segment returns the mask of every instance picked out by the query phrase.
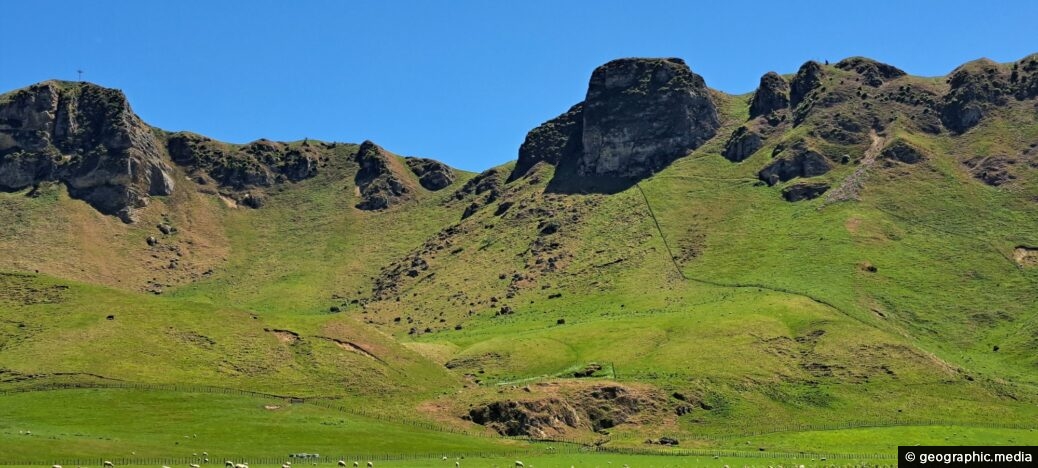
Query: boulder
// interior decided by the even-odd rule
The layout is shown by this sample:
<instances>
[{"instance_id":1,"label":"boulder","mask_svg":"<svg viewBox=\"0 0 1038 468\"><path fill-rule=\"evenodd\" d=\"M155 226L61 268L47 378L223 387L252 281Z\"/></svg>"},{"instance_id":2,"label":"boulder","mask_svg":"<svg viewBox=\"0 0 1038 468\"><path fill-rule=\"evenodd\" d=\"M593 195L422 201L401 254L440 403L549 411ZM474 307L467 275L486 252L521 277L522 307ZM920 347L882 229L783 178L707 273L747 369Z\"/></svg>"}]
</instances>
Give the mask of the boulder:
<instances>
[{"instance_id":1,"label":"boulder","mask_svg":"<svg viewBox=\"0 0 1038 468\"><path fill-rule=\"evenodd\" d=\"M817 176L827 173L832 167L830 162L822 155L800 142L789 149L782 152L780 156L767 165L758 173L758 177L769 185L773 185L799 177L810 177Z\"/></svg>"},{"instance_id":2,"label":"boulder","mask_svg":"<svg viewBox=\"0 0 1038 468\"><path fill-rule=\"evenodd\" d=\"M769 72L761 77L759 85L752 98L749 111L751 118L769 114L769 113L788 108L790 103L789 92L790 94L790 85L783 77L774 72Z\"/></svg>"},{"instance_id":3,"label":"boulder","mask_svg":"<svg viewBox=\"0 0 1038 468\"><path fill-rule=\"evenodd\" d=\"M902 140L896 140L888 145L880 152L880 157L888 161L895 161L908 164L915 164L925 159L924 153L916 147Z\"/></svg>"},{"instance_id":4,"label":"boulder","mask_svg":"<svg viewBox=\"0 0 1038 468\"><path fill-rule=\"evenodd\" d=\"M827 191L831 186L827 183L819 181L813 182L802 182L791 185L782 190L783 197L786 201L793 202L813 199L818 197Z\"/></svg>"},{"instance_id":5,"label":"boulder","mask_svg":"<svg viewBox=\"0 0 1038 468\"><path fill-rule=\"evenodd\" d=\"M691 71L681 59L625 59L615 60L599 67L592 74L583 109L582 150L576 165L577 175L630 179L639 179L649 176L713 137L720 125L715 106L703 79Z\"/></svg>"},{"instance_id":6,"label":"boulder","mask_svg":"<svg viewBox=\"0 0 1038 468\"><path fill-rule=\"evenodd\" d=\"M426 189L432 191L438 191L452 184L455 179L454 171L447 165L435 160L423 158L409 157L404 159L410 170L418 177L420 185Z\"/></svg>"},{"instance_id":7,"label":"boulder","mask_svg":"<svg viewBox=\"0 0 1038 468\"><path fill-rule=\"evenodd\" d=\"M745 126L741 126L733 132L726 144L722 154L727 159L733 162L739 162L744 160L757 151L763 146L763 140L761 135L749 129Z\"/></svg>"}]
</instances>

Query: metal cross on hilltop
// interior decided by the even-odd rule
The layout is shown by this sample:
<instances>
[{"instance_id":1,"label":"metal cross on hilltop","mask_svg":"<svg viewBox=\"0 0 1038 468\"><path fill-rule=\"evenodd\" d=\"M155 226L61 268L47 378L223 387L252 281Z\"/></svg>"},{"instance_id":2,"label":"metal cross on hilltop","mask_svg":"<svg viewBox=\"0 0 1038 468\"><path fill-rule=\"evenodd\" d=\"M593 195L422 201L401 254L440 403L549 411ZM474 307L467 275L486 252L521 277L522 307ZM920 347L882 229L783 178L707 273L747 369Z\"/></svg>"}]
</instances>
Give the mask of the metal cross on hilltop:
<instances>
[{"instance_id":1,"label":"metal cross on hilltop","mask_svg":"<svg viewBox=\"0 0 1038 468\"><path fill-rule=\"evenodd\" d=\"M78 81L82 81L82 76L84 71L81 69L77 69L78 79Z\"/></svg>"}]
</instances>

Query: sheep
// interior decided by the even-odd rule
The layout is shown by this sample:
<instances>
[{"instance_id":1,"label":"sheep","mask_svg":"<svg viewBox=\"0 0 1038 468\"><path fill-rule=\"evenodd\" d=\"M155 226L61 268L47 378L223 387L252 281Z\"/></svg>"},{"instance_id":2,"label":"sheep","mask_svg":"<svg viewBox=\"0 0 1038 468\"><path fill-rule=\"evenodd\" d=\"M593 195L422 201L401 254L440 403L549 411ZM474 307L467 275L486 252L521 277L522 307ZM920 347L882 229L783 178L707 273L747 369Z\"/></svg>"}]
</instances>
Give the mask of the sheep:
<instances>
[{"instance_id":1,"label":"sheep","mask_svg":"<svg viewBox=\"0 0 1038 468\"><path fill-rule=\"evenodd\" d=\"M458 468L460 467L460 462L456 461L455 463L455 467Z\"/></svg>"},{"instance_id":2,"label":"sheep","mask_svg":"<svg viewBox=\"0 0 1038 468\"><path fill-rule=\"evenodd\" d=\"M103 466L106 467L114 468L114 464L110 461L107 461L107 460L103 462Z\"/></svg>"},{"instance_id":3,"label":"sheep","mask_svg":"<svg viewBox=\"0 0 1038 468\"><path fill-rule=\"evenodd\" d=\"M234 468L235 464L231 461L227 460L229 461L225 461L225 468Z\"/></svg>"},{"instance_id":4,"label":"sheep","mask_svg":"<svg viewBox=\"0 0 1038 468\"><path fill-rule=\"evenodd\" d=\"M291 465L285 464L284 464L280 467L283 468L291 468Z\"/></svg>"},{"instance_id":5,"label":"sheep","mask_svg":"<svg viewBox=\"0 0 1038 468\"><path fill-rule=\"evenodd\" d=\"M200 465L198 464L189 464L189 468L200 468Z\"/></svg>"},{"instance_id":6,"label":"sheep","mask_svg":"<svg viewBox=\"0 0 1038 468\"><path fill-rule=\"evenodd\" d=\"M353 463L354 468L359 467L359 462L355 461Z\"/></svg>"},{"instance_id":7,"label":"sheep","mask_svg":"<svg viewBox=\"0 0 1038 468\"><path fill-rule=\"evenodd\" d=\"M51 467L53 468L62 468L61 465L58 465L56 464Z\"/></svg>"},{"instance_id":8,"label":"sheep","mask_svg":"<svg viewBox=\"0 0 1038 468\"><path fill-rule=\"evenodd\" d=\"M343 460L339 460L337 464L341 467L346 467L347 465L347 463Z\"/></svg>"},{"instance_id":9,"label":"sheep","mask_svg":"<svg viewBox=\"0 0 1038 468\"><path fill-rule=\"evenodd\" d=\"M171 467L164 465L163 464L161 468L171 468Z\"/></svg>"},{"instance_id":10,"label":"sheep","mask_svg":"<svg viewBox=\"0 0 1038 468\"><path fill-rule=\"evenodd\" d=\"M374 464L370 461L367 462L367 467L369 468L373 468Z\"/></svg>"},{"instance_id":11,"label":"sheep","mask_svg":"<svg viewBox=\"0 0 1038 468\"><path fill-rule=\"evenodd\" d=\"M516 462L515 460L515 467L518 468L523 468L524 466L523 462L517 460Z\"/></svg>"}]
</instances>

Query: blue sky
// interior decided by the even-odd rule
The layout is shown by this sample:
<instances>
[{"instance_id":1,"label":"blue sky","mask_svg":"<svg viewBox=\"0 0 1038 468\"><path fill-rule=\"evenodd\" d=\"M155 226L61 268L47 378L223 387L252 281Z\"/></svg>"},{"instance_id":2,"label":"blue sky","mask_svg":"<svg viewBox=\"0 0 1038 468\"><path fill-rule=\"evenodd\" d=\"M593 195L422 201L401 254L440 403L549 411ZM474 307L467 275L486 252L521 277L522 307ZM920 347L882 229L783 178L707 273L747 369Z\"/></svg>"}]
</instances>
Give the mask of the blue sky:
<instances>
[{"instance_id":1,"label":"blue sky","mask_svg":"<svg viewBox=\"0 0 1038 468\"><path fill-rule=\"evenodd\" d=\"M981 57L1010 62L1038 50L1038 36L1033 33L1038 1L1005 1L991 7L968 1L811 1L753 2L731 1L449 1L81 1L5 1L0 59L0 90L7 91L50 78L75 79L77 67L85 70L84 79L125 90L135 110L149 123L168 130L189 130L227 141L243 143L263 137L279 140L314 139L355 142L371 139L400 154L433 157L467 170L482 170L515 158L526 131L582 100L591 70L610 59L631 56L681 56L713 88L732 93L751 92L761 75L770 70L789 74L807 59L834 60L853 55L869 56L919 75L942 75L966 61Z\"/></svg>"}]
</instances>

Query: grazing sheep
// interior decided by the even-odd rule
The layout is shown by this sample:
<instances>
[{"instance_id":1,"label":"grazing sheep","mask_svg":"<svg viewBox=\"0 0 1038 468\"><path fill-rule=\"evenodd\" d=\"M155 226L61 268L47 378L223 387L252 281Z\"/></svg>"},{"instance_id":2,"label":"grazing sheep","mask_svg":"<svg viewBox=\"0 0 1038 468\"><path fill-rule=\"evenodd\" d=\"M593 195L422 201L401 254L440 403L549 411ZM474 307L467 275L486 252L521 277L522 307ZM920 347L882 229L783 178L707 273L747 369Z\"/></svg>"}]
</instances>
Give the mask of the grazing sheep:
<instances>
[{"instance_id":1,"label":"grazing sheep","mask_svg":"<svg viewBox=\"0 0 1038 468\"><path fill-rule=\"evenodd\" d=\"M460 462L456 461L455 464L456 468L459 468L460 466Z\"/></svg>"},{"instance_id":2,"label":"grazing sheep","mask_svg":"<svg viewBox=\"0 0 1038 468\"><path fill-rule=\"evenodd\" d=\"M234 468L235 464L231 461L227 460L229 461L225 461L225 467L230 468Z\"/></svg>"},{"instance_id":3,"label":"grazing sheep","mask_svg":"<svg viewBox=\"0 0 1038 468\"><path fill-rule=\"evenodd\" d=\"M189 464L189 468L200 468L200 465L198 464Z\"/></svg>"},{"instance_id":4,"label":"grazing sheep","mask_svg":"<svg viewBox=\"0 0 1038 468\"><path fill-rule=\"evenodd\" d=\"M106 467L110 467L114 468L114 464L111 462L106 460L106 461L103 462L103 466Z\"/></svg>"},{"instance_id":5,"label":"grazing sheep","mask_svg":"<svg viewBox=\"0 0 1038 468\"><path fill-rule=\"evenodd\" d=\"M163 464L161 468L171 468L171 467L164 465Z\"/></svg>"},{"instance_id":6,"label":"grazing sheep","mask_svg":"<svg viewBox=\"0 0 1038 468\"><path fill-rule=\"evenodd\" d=\"M235 463L234 468L248 468L248 466L246 463L242 463L240 464L236 464Z\"/></svg>"},{"instance_id":7,"label":"grazing sheep","mask_svg":"<svg viewBox=\"0 0 1038 468\"><path fill-rule=\"evenodd\" d=\"M517 460L516 462L515 460L515 467L518 468L523 468L524 466L523 462Z\"/></svg>"},{"instance_id":8,"label":"grazing sheep","mask_svg":"<svg viewBox=\"0 0 1038 468\"><path fill-rule=\"evenodd\" d=\"M353 463L354 468L355 467L359 467L359 462L355 461Z\"/></svg>"},{"instance_id":9,"label":"grazing sheep","mask_svg":"<svg viewBox=\"0 0 1038 468\"><path fill-rule=\"evenodd\" d=\"M374 464L370 461L367 462L367 467L372 468L373 468Z\"/></svg>"},{"instance_id":10,"label":"grazing sheep","mask_svg":"<svg viewBox=\"0 0 1038 468\"><path fill-rule=\"evenodd\" d=\"M343 460L339 460L337 464L341 467L346 467L347 465L347 463Z\"/></svg>"},{"instance_id":11,"label":"grazing sheep","mask_svg":"<svg viewBox=\"0 0 1038 468\"><path fill-rule=\"evenodd\" d=\"M443 456L442 459L444 461L448 460L448 457L447 456Z\"/></svg>"},{"instance_id":12,"label":"grazing sheep","mask_svg":"<svg viewBox=\"0 0 1038 468\"><path fill-rule=\"evenodd\" d=\"M58 465L56 464L51 467L53 468L62 468L61 465Z\"/></svg>"}]
</instances>

